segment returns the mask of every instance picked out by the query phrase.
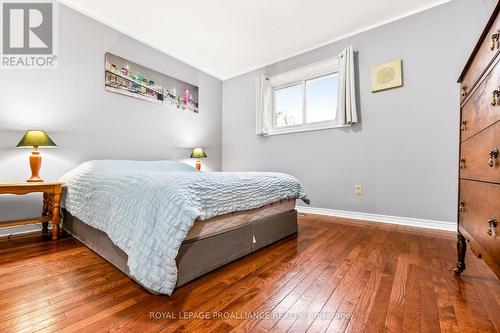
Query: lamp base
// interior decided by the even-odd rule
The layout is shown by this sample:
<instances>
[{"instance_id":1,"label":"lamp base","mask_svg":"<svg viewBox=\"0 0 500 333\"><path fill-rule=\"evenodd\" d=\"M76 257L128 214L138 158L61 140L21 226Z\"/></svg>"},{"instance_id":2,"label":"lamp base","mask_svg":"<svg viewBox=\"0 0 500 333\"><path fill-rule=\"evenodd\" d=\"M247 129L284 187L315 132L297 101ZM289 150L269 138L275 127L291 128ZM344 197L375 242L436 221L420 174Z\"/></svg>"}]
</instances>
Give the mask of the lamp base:
<instances>
[{"instance_id":1,"label":"lamp base","mask_svg":"<svg viewBox=\"0 0 500 333\"><path fill-rule=\"evenodd\" d=\"M30 179L27 180L27 182L43 182L43 180L39 175L40 167L41 169L42 158L39 153L39 151L34 150L30 156L30 166L32 174Z\"/></svg>"},{"instance_id":2,"label":"lamp base","mask_svg":"<svg viewBox=\"0 0 500 333\"><path fill-rule=\"evenodd\" d=\"M31 179L31 178L25 181L30 182L42 182L45 180L41 179Z\"/></svg>"},{"instance_id":3,"label":"lamp base","mask_svg":"<svg viewBox=\"0 0 500 333\"><path fill-rule=\"evenodd\" d=\"M197 160L195 166L198 171L202 170L201 169L201 161L199 160Z\"/></svg>"}]
</instances>

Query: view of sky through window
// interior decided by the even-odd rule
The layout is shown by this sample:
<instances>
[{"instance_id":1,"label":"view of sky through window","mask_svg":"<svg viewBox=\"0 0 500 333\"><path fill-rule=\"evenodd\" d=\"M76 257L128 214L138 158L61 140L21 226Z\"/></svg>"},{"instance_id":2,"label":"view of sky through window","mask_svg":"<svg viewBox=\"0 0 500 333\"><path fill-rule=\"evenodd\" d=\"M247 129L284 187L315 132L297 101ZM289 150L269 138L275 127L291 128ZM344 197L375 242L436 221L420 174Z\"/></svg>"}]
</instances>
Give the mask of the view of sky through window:
<instances>
[{"instance_id":1,"label":"view of sky through window","mask_svg":"<svg viewBox=\"0 0 500 333\"><path fill-rule=\"evenodd\" d=\"M283 127L303 124L303 115L302 111L303 107L303 83L275 90L275 121L276 127Z\"/></svg>"},{"instance_id":2,"label":"view of sky through window","mask_svg":"<svg viewBox=\"0 0 500 333\"><path fill-rule=\"evenodd\" d=\"M306 82L306 122L310 123L331 120L335 118L337 103L338 74L334 74L307 81Z\"/></svg>"}]
</instances>

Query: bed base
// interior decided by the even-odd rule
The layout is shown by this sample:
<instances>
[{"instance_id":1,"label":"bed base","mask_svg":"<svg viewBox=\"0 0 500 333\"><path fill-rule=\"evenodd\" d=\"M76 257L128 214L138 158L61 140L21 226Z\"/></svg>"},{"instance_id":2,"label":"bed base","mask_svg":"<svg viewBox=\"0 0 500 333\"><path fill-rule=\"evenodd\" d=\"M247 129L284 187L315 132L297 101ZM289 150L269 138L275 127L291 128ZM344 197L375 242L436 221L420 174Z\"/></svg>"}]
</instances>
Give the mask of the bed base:
<instances>
[{"instance_id":1,"label":"bed base","mask_svg":"<svg viewBox=\"0 0 500 333\"><path fill-rule=\"evenodd\" d=\"M296 209L288 212L276 214L219 234L201 238L184 241L181 245L176 259L178 270L177 288L211 271L286 237L297 233L297 214ZM110 240L106 233L88 225L64 210L63 228L71 235L133 279L130 275L127 263L128 256ZM151 293L158 294L149 289Z\"/></svg>"}]
</instances>

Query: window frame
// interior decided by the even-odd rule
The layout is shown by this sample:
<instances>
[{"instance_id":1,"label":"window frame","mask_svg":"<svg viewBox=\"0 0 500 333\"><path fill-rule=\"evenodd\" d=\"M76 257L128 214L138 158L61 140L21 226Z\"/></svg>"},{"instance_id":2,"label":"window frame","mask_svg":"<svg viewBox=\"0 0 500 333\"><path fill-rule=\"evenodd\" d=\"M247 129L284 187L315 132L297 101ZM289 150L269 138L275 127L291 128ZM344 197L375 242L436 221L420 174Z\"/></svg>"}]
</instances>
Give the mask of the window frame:
<instances>
[{"instance_id":1,"label":"window frame","mask_svg":"<svg viewBox=\"0 0 500 333\"><path fill-rule=\"evenodd\" d=\"M271 126L266 135L274 135L326 129L345 127L348 125L340 125L334 120L336 119L315 122L307 123L307 81L308 81L335 74L340 75L338 61L338 56L309 65L292 70L269 78L272 91L272 108L269 110L271 119ZM293 86L298 84L302 84L302 114L303 122L302 124L279 127L277 127L276 110L276 92L277 90Z\"/></svg>"}]
</instances>

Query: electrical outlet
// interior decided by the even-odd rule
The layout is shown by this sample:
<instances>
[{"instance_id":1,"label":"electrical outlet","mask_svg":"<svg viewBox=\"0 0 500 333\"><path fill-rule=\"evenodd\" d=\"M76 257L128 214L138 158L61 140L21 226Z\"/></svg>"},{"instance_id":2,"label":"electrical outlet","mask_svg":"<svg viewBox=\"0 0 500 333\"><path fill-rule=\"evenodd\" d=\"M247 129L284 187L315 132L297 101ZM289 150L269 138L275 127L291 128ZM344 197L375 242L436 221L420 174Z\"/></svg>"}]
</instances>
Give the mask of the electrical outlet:
<instances>
[{"instance_id":1,"label":"electrical outlet","mask_svg":"<svg viewBox=\"0 0 500 333\"><path fill-rule=\"evenodd\" d=\"M363 194L362 190L362 186L360 185L355 185L355 194L357 195L361 195Z\"/></svg>"}]
</instances>

